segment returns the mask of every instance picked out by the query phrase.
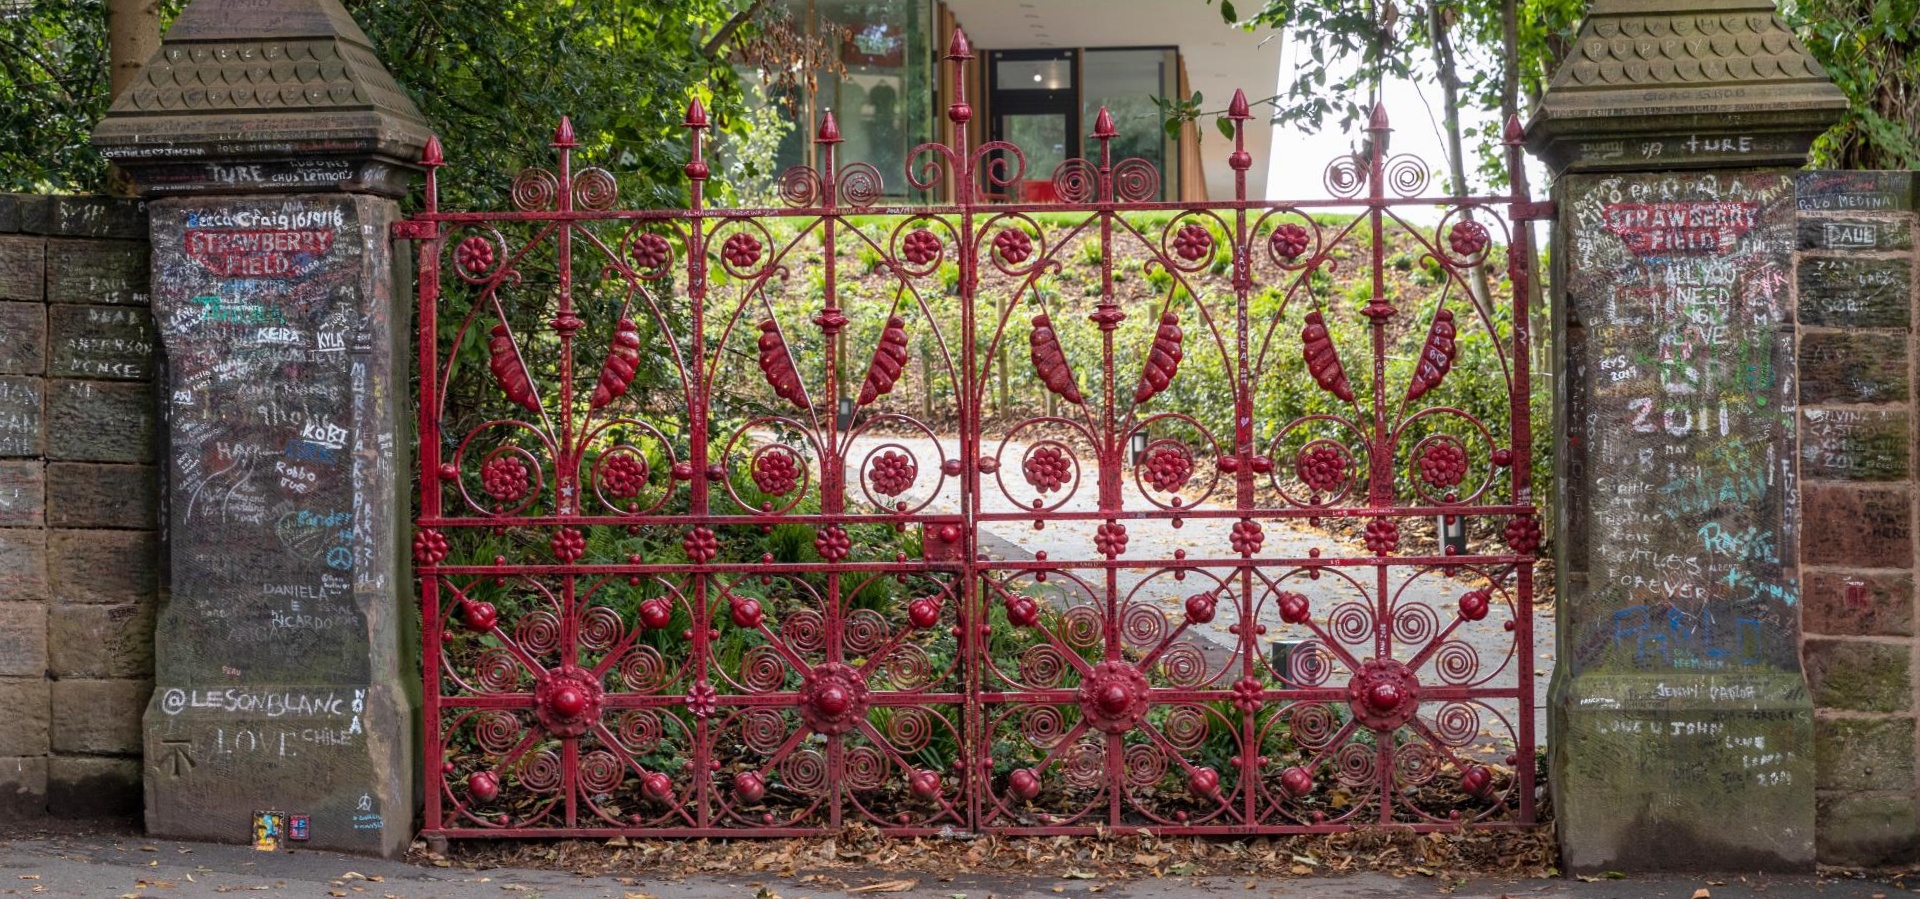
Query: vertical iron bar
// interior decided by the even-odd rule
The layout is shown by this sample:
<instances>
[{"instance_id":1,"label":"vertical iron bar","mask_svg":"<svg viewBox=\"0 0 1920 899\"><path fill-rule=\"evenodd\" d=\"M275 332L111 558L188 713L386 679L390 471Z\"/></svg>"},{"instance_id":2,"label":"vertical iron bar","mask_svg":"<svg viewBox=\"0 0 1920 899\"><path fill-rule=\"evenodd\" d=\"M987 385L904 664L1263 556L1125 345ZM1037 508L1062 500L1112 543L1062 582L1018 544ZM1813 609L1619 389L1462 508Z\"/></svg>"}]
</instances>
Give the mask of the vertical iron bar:
<instances>
[{"instance_id":1,"label":"vertical iron bar","mask_svg":"<svg viewBox=\"0 0 1920 899\"><path fill-rule=\"evenodd\" d=\"M433 521L441 515L441 477L438 378L437 302L439 295L439 262L443 243L437 223L434 238L416 241L418 265L417 308L418 319L417 350L420 373L418 407L420 516ZM445 780L441 706L441 655L439 648L443 639L438 576L427 572L421 576L422 604L423 710L426 828L431 832L444 828L443 795ZM437 171L441 161L440 141L435 137L430 139L422 160L426 170L426 213L438 212Z\"/></svg>"},{"instance_id":2,"label":"vertical iron bar","mask_svg":"<svg viewBox=\"0 0 1920 899\"><path fill-rule=\"evenodd\" d=\"M1252 421L1253 406L1249 331L1251 278L1250 239L1245 205L1235 209L1235 228L1232 248L1232 276L1235 295L1235 371L1234 413L1235 453L1245 462L1254 453ZM1244 563L1236 573L1239 583L1238 622L1241 630L1243 680L1256 677L1259 647L1257 614L1253 594L1253 565ZM1243 822L1250 825L1256 820L1255 787L1261 777L1260 754L1255 735L1256 706L1243 712L1240 784L1244 791ZM1245 148L1245 124L1252 118L1244 92L1237 89L1230 103L1228 117L1233 127L1235 148L1228 161L1234 172L1236 202L1244 204L1247 198L1246 176L1252 160ZM1254 501L1251 465L1242 464L1235 480L1235 508L1244 513L1253 509Z\"/></svg>"},{"instance_id":3,"label":"vertical iron bar","mask_svg":"<svg viewBox=\"0 0 1920 899\"><path fill-rule=\"evenodd\" d=\"M1532 247L1532 220L1512 221L1509 250L1512 325L1511 349L1514 380L1510 399L1512 418L1512 501L1517 505L1532 505L1531 482L1531 438L1530 381L1531 339L1528 303L1535 258ZM1533 586L1534 563L1530 558L1517 564L1516 588L1518 592L1517 627L1520 690L1518 719L1521 731L1515 765L1515 781L1520 787L1520 816L1522 823L1534 823L1535 733L1534 711ZM1522 149L1524 133L1516 116L1507 121L1504 131L1512 201L1515 206L1531 202Z\"/></svg>"},{"instance_id":4,"label":"vertical iron bar","mask_svg":"<svg viewBox=\"0 0 1920 899\"><path fill-rule=\"evenodd\" d=\"M961 369L954 392L959 433L958 443L962 525L962 558L955 572L961 580L961 603L956 615L957 647L964 671L965 694L962 731L963 787L967 792L967 826L971 831L980 831L992 773L983 706L979 698L989 617L980 580L987 575L978 553L980 426L979 405L986 389L978 372L975 305L977 298L976 252L981 243L974 231L975 172L967 134L973 111L966 98L966 68L973 56L966 34L956 26L946 57L953 70L954 98L946 113L952 126L950 153L955 204L960 218L957 258L959 272Z\"/></svg>"},{"instance_id":5,"label":"vertical iron bar","mask_svg":"<svg viewBox=\"0 0 1920 899\"><path fill-rule=\"evenodd\" d=\"M706 475L708 427L704 315L707 296L706 221L704 186L710 172L704 159L703 132L709 121L697 98L691 101L683 124L687 128L691 157L684 170L689 180L689 219L686 231L686 258L691 335L685 356L692 368L683 372L687 402L690 478L690 514L700 523L710 511ZM709 574L696 569L689 572L692 589L690 632L696 685L710 684L712 612L709 607ZM694 775L696 779L697 818L703 827L713 824L713 734L708 716L695 717Z\"/></svg>"},{"instance_id":6,"label":"vertical iron bar","mask_svg":"<svg viewBox=\"0 0 1920 899\"><path fill-rule=\"evenodd\" d=\"M1370 319L1372 342L1372 396L1374 424L1370 453L1369 506L1378 511L1393 505L1392 451L1387 422L1386 397L1386 320L1395 312L1385 297L1384 270L1384 163L1389 130L1384 104L1375 105L1369 125L1368 214L1371 243L1371 298L1366 313ZM1375 650L1377 659L1386 660L1392 658L1392 642L1388 563L1383 556L1375 562ZM1376 770L1380 824L1392 823L1392 753L1390 732L1376 732ZM1398 519L1373 518L1369 522L1387 520L1398 526Z\"/></svg>"},{"instance_id":7,"label":"vertical iron bar","mask_svg":"<svg viewBox=\"0 0 1920 899\"><path fill-rule=\"evenodd\" d=\"M555 461L556 513L563 518L577 513L579 463L585 447L575 446L574 427L573 336L583 323L574 312L571 255L574 224L566 221L556 231L556 261L558 280L558 311L551 325L559 335L559 400L555 413L559 419L560 437ZM562 116L552 146L558 150L559 185L556 191L556 211L563 216L573 210L572 151L577 144L569 117Z\"/></svg>"}]
</instances>

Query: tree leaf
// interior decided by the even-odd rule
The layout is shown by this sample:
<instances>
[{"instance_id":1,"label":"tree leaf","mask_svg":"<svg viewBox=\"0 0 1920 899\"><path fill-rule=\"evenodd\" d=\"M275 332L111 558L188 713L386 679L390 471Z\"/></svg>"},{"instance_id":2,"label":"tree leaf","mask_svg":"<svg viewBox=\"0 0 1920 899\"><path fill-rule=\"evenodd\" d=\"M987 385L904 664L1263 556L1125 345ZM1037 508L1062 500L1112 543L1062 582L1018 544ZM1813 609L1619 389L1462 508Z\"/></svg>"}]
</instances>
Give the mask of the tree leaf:
<instances>
[{"instance_id":1,"label":"tree leaf","mask_svg":"<svg viewBox=\"0 0 1920 899\"><path fill-rule=\"evenodd\" d=\"M882 881L848 889L847 893L854 894L906 892L917 886L918 881L909 879Z\"/></svg>"}]
</instances>

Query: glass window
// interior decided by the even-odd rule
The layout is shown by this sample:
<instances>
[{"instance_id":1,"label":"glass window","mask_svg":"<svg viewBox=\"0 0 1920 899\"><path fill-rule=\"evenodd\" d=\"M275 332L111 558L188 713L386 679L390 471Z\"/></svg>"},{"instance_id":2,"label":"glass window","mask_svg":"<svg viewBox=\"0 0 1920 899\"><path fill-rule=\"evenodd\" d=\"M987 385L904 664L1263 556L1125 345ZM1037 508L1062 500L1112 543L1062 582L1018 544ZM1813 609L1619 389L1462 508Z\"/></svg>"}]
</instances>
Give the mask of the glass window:
<instances>
[{"instance_id":1,"label":"glass window","mask_svg":"<svg viewBox=\"0 0 1920 899\"><path fill-rule=\"evenodd\" d=\"M846 74L822 77L815 101L816 117L827 109L834 112L843 140L837 152L842 163L869 162L880 171L889 195L899 197L909 193L903 170L909 150L932 137L931 105L927 100L934 91L928 44L933 16L928 2L902 3L883 0L815 0L820 32L839 38L839 60Z\"/></svg>"},{"instance_id":2,"label":"glass window","mask_svg":"<svg viewBox=\"0 0 1920 899\"><path fill-rule=\"evenodd\" d=\"M1161 173L1161 199L1177 198L1179 182L1178 143L1165 135L1164 118L1154 99L1172 96L1178 91L1177 54L1173 48L1088 50L1082 54L1082 121L1092 123L1103 105L1109 110L1119 135L1111 142L1114 162L1135 156L1153 162ZM1086 150L1089 155L1098 155L1097 144L1088 140Z\"/></svg>"},{"instance_id":3,"label":"glass window","mask_svg":"<svg viewBox=\"0 0 1920 899\"><path fill-rule=\"evenodd\" d=\"M1002 91L1039 90L1070 90L1073 85L1073 60L1066 56L1051 58L1009 58L996 53L995 66L995 88Z\"/></svg>"}]
</instances>

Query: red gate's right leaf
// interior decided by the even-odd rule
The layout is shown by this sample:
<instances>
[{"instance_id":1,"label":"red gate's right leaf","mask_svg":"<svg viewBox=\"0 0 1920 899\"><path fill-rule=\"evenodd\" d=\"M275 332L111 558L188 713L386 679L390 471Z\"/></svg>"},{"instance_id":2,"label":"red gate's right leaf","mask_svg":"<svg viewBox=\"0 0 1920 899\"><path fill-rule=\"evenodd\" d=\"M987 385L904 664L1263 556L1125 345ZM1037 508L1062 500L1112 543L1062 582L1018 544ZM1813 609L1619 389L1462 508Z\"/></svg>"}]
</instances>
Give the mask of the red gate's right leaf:
<instances>
[{"instance_id":1,"label":"red gate's right leaf","mask_svg":"<svg viewBox=\"0 0 1920 899\"><path fill-rule=\"evenodd\" d=\"M1449 372L1457 351L1455 339L1456 333L1453 313L1443 308L1437 312L1422 349L1420 357L1407 394L1408 401L1416 399L1441 383Z\"/></svg>"},{"instance_id":2,"label":"red gate's right leaf","mask_svg":"<svg viewBox=\"0 0 1920 899\"><path fill-rule=\"evenodd\" d=\"M897 316L892 316L882 332L859 397L859 404L864 406L889 393L893 388L906 363L908 339L905 330L905 322Z\"/></svg>"},{"instance_id":3,"label":"red gate's right leaf","mask_svg":"<svg viewBox=\"0 0 1920 899\"><path fill-rule=\"evenodd\" d=\"M1183 336L1177 315L1170 310L1164 313L1149 352L1141 380L1134 397L1136 405L1145 403L1158 393L1166 389L1177 374L1183 357Z\"/></svg>"},{"instance_id":4,"label":"red gate's right leaf","mask_svg":"<svg viewBox=\"0 0 1920 899\"><path fill-rule=\"evenodd\" d=\"M629 318L621 318L617 324L608 354L590 399L590 408L598 409L627 393L638 364L640 342L637 324Z\"/></svg>"},{"instance_id":5,"label":"red gate's right leaf","mask_svg":"<svg viewBox=\"0 0 1920 899\"><path fill-rule=\"evenodd\" d=\"M1344 401L1352 402L1355 396L1320 312L1314 311L1308 313L1305 318L1306 324L1302 333L1304 357L1310 372L1321 387Z\"/></svg>"}]
</instances>

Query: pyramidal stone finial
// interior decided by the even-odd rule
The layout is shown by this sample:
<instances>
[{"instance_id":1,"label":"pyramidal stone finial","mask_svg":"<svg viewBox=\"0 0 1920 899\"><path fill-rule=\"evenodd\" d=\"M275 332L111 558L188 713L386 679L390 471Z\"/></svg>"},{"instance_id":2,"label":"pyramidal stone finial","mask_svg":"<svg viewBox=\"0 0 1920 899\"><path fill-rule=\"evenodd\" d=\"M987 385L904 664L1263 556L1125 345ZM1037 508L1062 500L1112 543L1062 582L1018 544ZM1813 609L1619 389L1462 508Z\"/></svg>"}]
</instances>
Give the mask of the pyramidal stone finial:
<instances>
[{"instance_id":1,"label":"pyramidal stone finial","mask_svg":"<svg viewBox=\"0 0 1920 899\"><path fill-rule=\"evenodd\" d=\"M352 190L403 196L431 132L411 98L379 62L369 39L337 0L194 0L180 13L138 78L117 96L91 138L100 153L128 173L147 196L218 192L304 192Z\"/></svg>"},{"instance_id":2,"label":"pyramidal stone finial","mask_svg":"<svg viewBox=\"0 0 1920 899\"><path fill-rule=\"evenodd\" d=\"M1811 142L1848 109L1846 99L1778 14L1773 0L1734 0L1660 5L1641 0L1595 0L1526 130L1527 146L1554 169L1584 171L1646 168L1651 160L1663 169L1733 166L1803 165Z\"/></svg>"}]
</instances>

